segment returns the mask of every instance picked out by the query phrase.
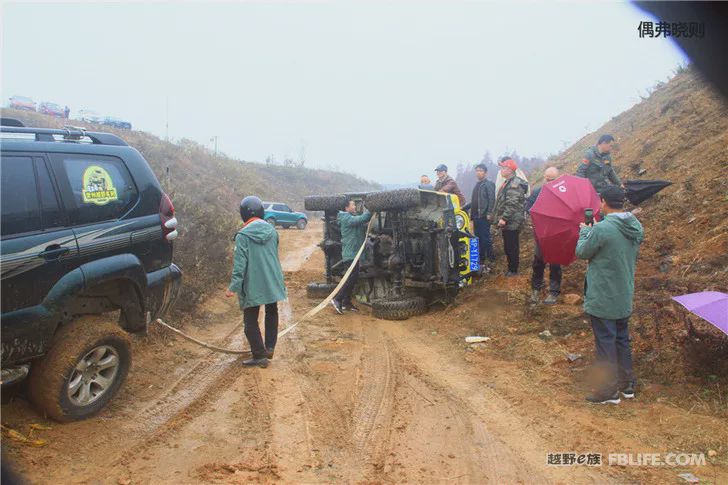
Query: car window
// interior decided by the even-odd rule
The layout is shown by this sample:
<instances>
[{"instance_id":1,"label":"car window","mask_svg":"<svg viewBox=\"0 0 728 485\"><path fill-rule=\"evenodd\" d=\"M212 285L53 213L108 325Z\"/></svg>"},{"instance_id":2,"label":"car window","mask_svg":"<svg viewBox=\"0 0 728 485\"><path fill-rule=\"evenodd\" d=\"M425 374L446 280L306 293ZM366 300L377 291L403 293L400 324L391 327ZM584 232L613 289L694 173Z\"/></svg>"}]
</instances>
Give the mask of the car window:
<instances>
[{"instance_id":1,"label":"car window","mask_svg":"<svg viewBox=\"0 0 728 485\"><path fill-rule=\"evenodd\" d=\"M286 212L290 212L290 210L285 205L281 204L274 204L273 206L273 210L277 211Z\"/></svg>"},{"instance_id":2,"label":"car window","mask_svg":"<svg viewBox=\"0 0 728 485\"><path fill-rule=\"evenodd\" d=\"M282 209L280 209L286 212L292 212L292 210L286 205L282 205Z\"/></svg>"},{"instance_id":3,"label":"car window","mask_svg":"<svg viewBox=\"0 0 728 485\"><path fill-rule=\"evenodd\" d=\"M64 203L74 224L85 224L117 219L124 215L138 199L138 191L128 170L123 162L119 158L105 156L70 154L53 154L54 168L62 173L55 173L60 185L66 186L62 190Z\"/></svg>"},{"instance_id":4,"label":"car window","mask_svg":"<svg viewBox=\"0 0 728 485\"><path fill-rule=\"evenodd\" d=\"M47 167L43 159L35 158L35 165L40 196L42 220L42 226L44 230L64 226L65 222L56 191L53 184Z\"/></svg>"},{"instance_id":5,"label":"car window","mask_svg":"<svg viewBox=\"0 0 728 485\"><path fill-rule=\"evenodd\" d=\"M28 157L12 157L2 156L1 161L1 190L2 217L0 231L3 237L40 230L41 226L40 210L38 197L38 193L32 158Z\"/></svg>"}]
</instances>

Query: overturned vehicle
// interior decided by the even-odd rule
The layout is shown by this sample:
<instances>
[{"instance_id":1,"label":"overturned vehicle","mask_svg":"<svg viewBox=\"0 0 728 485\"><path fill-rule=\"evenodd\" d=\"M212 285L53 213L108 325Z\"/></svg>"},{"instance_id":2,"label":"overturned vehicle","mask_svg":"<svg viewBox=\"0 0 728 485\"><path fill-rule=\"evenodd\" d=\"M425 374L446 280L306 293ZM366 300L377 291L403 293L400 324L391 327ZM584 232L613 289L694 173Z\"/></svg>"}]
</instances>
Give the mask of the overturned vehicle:
<instances>
[{"instance_id":1,"label":"overturned vehicle","mask_svg":"<svg viewBox=\"0 0 728 485\"><path fill-rule=\"evenodd\" d=\"M359 302L370 305L375 316L382 319L401 320L426 312L429 306L438 303L449 304L461 288L471 283L474 275L480 270L478 239L471 234L469 216L461 207L456 195L417 189L399 189L377 192L305 197L305 210L324 212L323 241L319 244L325 255L325 282L311 282L307 288L308 297L323 298L331 293L347 270L341 255L341 232L336 217L349 200L355 200L359 214L365 208L373 213L360 262L360 278L354 294Z\"/></svg>"}]
</instances>

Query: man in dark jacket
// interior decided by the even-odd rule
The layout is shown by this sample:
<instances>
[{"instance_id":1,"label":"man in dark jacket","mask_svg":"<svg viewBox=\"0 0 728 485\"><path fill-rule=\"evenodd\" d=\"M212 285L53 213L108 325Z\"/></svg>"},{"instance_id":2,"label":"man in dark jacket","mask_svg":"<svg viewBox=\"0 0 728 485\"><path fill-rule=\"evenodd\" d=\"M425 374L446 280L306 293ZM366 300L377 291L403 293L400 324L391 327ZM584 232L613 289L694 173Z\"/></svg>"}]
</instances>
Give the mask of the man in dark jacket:
<instances>
[{"instance_id":1,"label":"man in dark jacket","mask_svg":"<svg viewBox=\"0 0 728 485\"><path fill-rule=\"evenodd\" d=\"M454 179L448 175L448 166L441 164L436 167L435 171L438 179L433 189L436 191L454 194L458 197L461 208L465 203L465 198Z\"/></svg>"},{"instance_id":2,"label":"man in dark jacket","mask_svg":"<svg viewBox=\"0 0 728 485\"><path fill-rule=\"evenodd\" d=\"M601 212L604 216L603 220L591 226L582 223L576 249L576 257L588 260L584 301L584 310L590 317L595 340L597 357L600 363L607 367L609 377L607 383L586 399L591 402L619 404L621 395L626 398L633 398L635 394L628 323L633 310L634 282L635 269L639 248L644 238L643 227L633 214L623 210L625 194L621 188L613 186L605 189L601 194Z\"/></svg>"},{"instance_id":3,"label":"man in dark jacket","mask_svg":"<svg viewBox=\"0 0 728 485\"><path fill-rule=\"evenodd\" d=\"M606 134L600 137L596 146L591 147L586 150L584 158L577 170L575 175L580 177L589 179L597 192L600 193L609 186L613 185L620 186L621 182L612 165L611 149L614 138L612 135Z\"/></svg>"},{"instance_id":4,"label":"man in dark jacket","mask_svg":"<svg viewBox=\"0 0 728 485\"><path fill-rule=\"evenodd\" d=\"M519 234L524 222L525 196L528 190L528 183L516 175L517 165L515 161L510 158L504 158L499 164L501 168L501 174L506 180L497 192L493 220L497 222L498 228L502 230L503 243L508 262L508 271L505 276L518 276L520 247L519 242Z\"/></svg>"},{"instance_id":5,"label":"man in dark jacket","mask_svg":"<svg viewBox=\"0 0 728 485\"><path fill-rule=\"evenodd\" d=\"M235 236L235 247L232 276L226 295L228 298L237 294L240 307L243 311L244 323L244 331L252 352L252 359L244 360L243 365L252 366L267 367L268 359L272 358L277 340L278 324L278 313L277 302L288 298L278 254L278 234L273 226L263 220L264 214L263 202L257 197L249 195L240 202L240 214L245 226ZM261 305L265 305L265 343L263 340L258 323L259 311Z\"/></svg>"},{"instance_id":6,"label":"man in dark jacket","mask_svg":"<svg viewBox=\"0 0 728 485\"><path fill-rule=\"evenodd\" d=\"M534 236L535 246L534 257L532 265L532 277L531 282L532 290L532 294L531 298L534 303L539 303L541 292L544 286L544 274L546 265L540 248L537 241ZM560 265L556 264L549 264L549 295L544 299L544 304L551 305L555 304L560 293L560 289L562 277L562 269ZM530 213L531 209L535 203L543 186L540 186L532 192L526 200L525 210ZM555 167L548 167L544 173L544 184L551 182L559 177L559 170Z\"/></svg>"},{"instance_id":7,"label":"man in dark jacket","mask_svg":"<svg viewBox=\"0 0 728 485\"><path fill-rule=\"evenodd\" d=\"M473 221L475 235L478 237L480 245L480 264L482 265L486 257L491 261L495 260L490 232L495 202L495 183L487 179L487 166L482 163L475 166L475 172L478 180L473 190L470 206L470 214Z\"/></svg>"},{"instance_id":8,"label":"man in dark jacket","mask_svg":"<svg viewBox=\"0 0 728 485\"><path fill-rule=\"evenodd\" d=\"M357 208L354 200L348 200L343 211L338 212L337 221L341 228L342 259L344 267L348 268L354 260L359 249L365 240L367 225L372 216L370 212L365 209L363 214L356 216ZM359 311L352 303L352 294L359 277L359 262L357 261L348 279L342 287L337 295L332 299L331 303L337 313L342 315L344 311Z\"/></svg>"}]
</instances>

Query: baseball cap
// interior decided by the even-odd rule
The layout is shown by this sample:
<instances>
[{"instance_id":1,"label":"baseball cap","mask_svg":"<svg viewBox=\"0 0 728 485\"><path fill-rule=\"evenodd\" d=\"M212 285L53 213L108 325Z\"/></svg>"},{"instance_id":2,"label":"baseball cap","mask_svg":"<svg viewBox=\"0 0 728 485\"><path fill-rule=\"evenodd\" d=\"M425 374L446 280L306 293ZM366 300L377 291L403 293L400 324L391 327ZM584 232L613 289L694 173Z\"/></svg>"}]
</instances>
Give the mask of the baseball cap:
<instances>
[{"instance_id":1,"label":"baseball cap","mask_svg":"<svg viewBox=\"0 0 728 485\"><path fill-rule=\"evenodd\" d=\"M448 167L444 164L439 164L435 169L435 171L443 171L447 172L448 171Z\"/></svg>"},{"instance_id":2,"label":"baseball cap","mask_svg":"<svg viewBox=\"0 0 728 485\"><path fill-rule=\"evenodd\" d=\"M502 160L501 160L499 164L501 167L505 167L515 171L519 168L518 167L515 161L509 158L508 159Z\"/></svg>"}]
</instances>

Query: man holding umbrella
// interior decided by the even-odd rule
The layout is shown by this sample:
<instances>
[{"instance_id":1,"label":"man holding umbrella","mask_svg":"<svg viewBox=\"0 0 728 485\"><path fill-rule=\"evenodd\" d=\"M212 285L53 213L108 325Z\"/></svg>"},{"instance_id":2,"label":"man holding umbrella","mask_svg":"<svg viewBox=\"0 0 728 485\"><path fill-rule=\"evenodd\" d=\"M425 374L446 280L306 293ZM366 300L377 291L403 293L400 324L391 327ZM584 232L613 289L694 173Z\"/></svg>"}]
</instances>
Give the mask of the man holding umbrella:
<instances>
[{"instance_id":1,"label":"man holding umbrella","mask_svg":"<svg viewBox=\"0 0 728 485\"><path fill-rule=\"evenodd\" d=\"M625 192L615 185L604 189L600 195L603 220L593 225L582 223L575 253L578 258L588 260L585 289L584 310L590 317L595 340L597 359L607 367L609 377L607 383L586 399L593 403L606 403L619 404L621 393L624 398L634 398L634 381L628 322L633 310L634 278L637 254L644 237L643 227L634 215L623 210Z\"/></svg>"},{"instance_id":2,"label":"man holding umbrella","mask_svg":"<svg viewBox=\"0 0 728 485\"><path fill-rule=\"evenodd\" d=\"M583 159L575 174L577 176L589 179L599 195L603 190L612 185L620 186L621 182L612 165L611 150L614 137L608 134L603 134L598 140L597 145L587 149Z\"/></svg>"},{"instance_id":3,"label":"man holding umbrella","mask_svg":"<svg viewBox=\"0 0 728 485\"><path fill-rule=\"evenodd\" d=\"M537 304L540 300L541 292L544 286L544 276L546 264L540 246L536 238L534 256L532 266L532 277L531 281L532 289L532 301ZM562 277L562 269L560 264L549 263L549 294L544 301L544 304L549 305L555 304L560 293L560 289ZM544 185L555 180L559 177L559 170L555 167L548 167L544 173ZM543 185L533 191L526 201L526 211L530 213L531 209L535 203L543 187Z\"/></svg>"}]
</instances>

